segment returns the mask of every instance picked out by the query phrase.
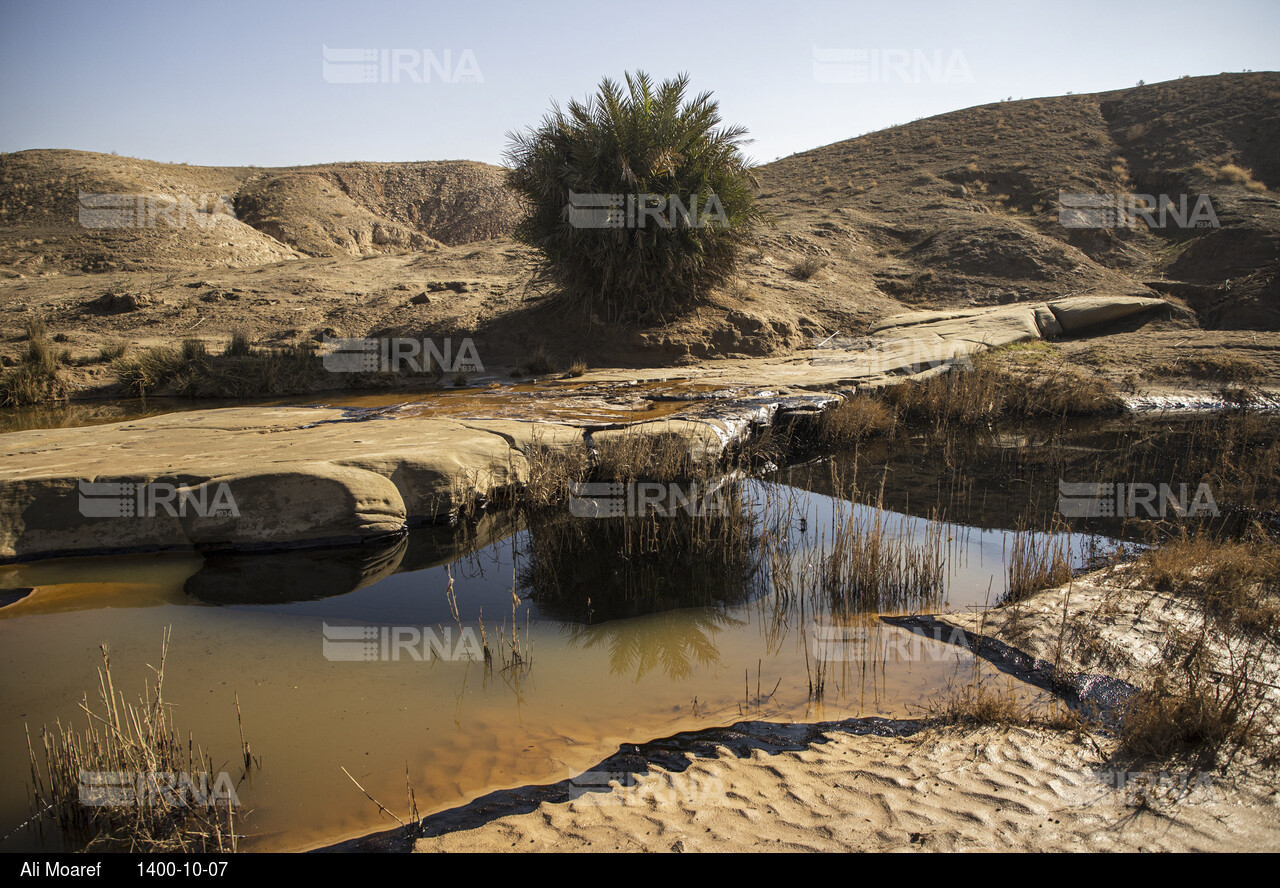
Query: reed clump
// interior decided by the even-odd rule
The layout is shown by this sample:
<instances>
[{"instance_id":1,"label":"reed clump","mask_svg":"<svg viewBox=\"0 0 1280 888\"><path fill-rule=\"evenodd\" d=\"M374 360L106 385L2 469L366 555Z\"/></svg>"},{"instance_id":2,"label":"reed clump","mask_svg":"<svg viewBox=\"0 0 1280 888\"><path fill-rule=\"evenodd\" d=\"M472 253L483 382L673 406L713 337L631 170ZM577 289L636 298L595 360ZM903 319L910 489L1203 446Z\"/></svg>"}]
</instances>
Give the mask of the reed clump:
<instances>
[{"instance_id":1,"label":"reed clump","mask_svg":"<svg viewBox=\"0 0 1280 888\"><path fill-rule=\"evenodd\" d=\"M618 434L605 437L597 435L595 442L595 475L600 478L621 481L668 481L708 479L717 471L720 453L692 437L676 432L654 432L648 429L634 426Z\"/></svg>"},{"instance_id":2,"label":"reed clump","mask_svg":"<svg viewBox=\"0 0 1280 888\"><path fill-rule=\"evenodd\" d=\"M153 685L148 682L138 703L130 703L114 684L107 645L101 646L103 664L98 671L97 704L91 707L87 693L81 704L87 723L83 733L59 722L52 729L42 728L40 738L41 759L28 733L33 802L39 815L50 814L69 841L87 848L152 852L228 852L237 850L235 824L238 784L224 771L215 775L213 757L179 733L172 716L172 705L163 698L163 682L171 632L166 631ZM252 761L245 744L246 773Z\"/></svg>"},{"instance_id":3,"label":"reed clump","mask_svg":"<svg viewBox=\"0 0 1280 888\"><path fill-rule=\"evenodd\" d=\"M818 604L838 614L869 611L889 613L911 611L940 601L946 585L948 551L942 522L930 518L919 533L906 518L897 521L881 506L860 505L832 466L832 487L836 492L831 524L819 532L814 546L798 550L786 532L778 532L778 521L765 520L766 559L770 566L774 590L784 600L812 595Z\"/></svg>"},{"instance_id":4,"label":"reed clump","mask_svg":"<svg viewBox=\"0 0 1280 888\"><path fill-rule=\"evenodd\" d=\"M823 412L818 425L818 438L820 443L827 446L838 446L855 444L867 438L892 434L896 423L896 414L892 408L879 399L866 395L856 395Z\"/></svg>"},{"instance_id":5,"label":"reed clump","mask_svg":"<svg viewBox=\"0 0 1280 888\"><path fill-rule=\"evenodd\" d=\"M535 515L530 523L526 557L519 570L519 586L547 612L590 623L677 608L746 601L761 591L760 548L757 517L740 481L730 480L718 485L681 491L690 495L673 506L669 498L645 513L598 516L558 513Z\"/></svg>"},{"instance_id":6,"label":"reed clump","mask_svg":"<svg viewBox=\"0 0 1280 888\"><path fill-rule=\"evenodd\" d=\"M587 477L591 468L590 452L581 442L561 446L536 436L524 454L528 465L528 480L520 493L520 503L534 512L562 504L569 495L570 485Z\"/></svg>"},{"instance_id":7,"label":"reed clump","mask_svg":"<svg viewBox=\"0 0 1280 888\"><path fill-rule=\"evenodd\" d=\"M1007 564L1007 589L1000 603L1005 604L1022 601L1040 591L1060 586L1070 581L1073 575L1069 555L1069 538L1051 536L1047 534L1019 531L1014 536Z\"/></svg>"}]
</instances>

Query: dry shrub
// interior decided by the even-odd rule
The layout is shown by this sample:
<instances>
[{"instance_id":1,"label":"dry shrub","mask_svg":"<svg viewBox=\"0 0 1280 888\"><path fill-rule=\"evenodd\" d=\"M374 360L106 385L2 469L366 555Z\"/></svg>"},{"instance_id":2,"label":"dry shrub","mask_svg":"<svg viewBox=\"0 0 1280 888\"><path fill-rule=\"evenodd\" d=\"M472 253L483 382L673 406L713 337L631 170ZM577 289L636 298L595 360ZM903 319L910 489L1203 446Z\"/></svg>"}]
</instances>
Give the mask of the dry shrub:
<instances>
[{"instance_id":1,"label":"dry shrub","mask_svg":"<svg viewBox=\"0 0 1280 888\"><path fill-rule=\"evenodd\" d=\"M1242 747L1256 737L1255 722L1248 716L1254 709L1253 696L1249 692L1247 676L1237 673L1220 682L1209 682L1187 675L1178 680L1166 673L1160 673L1150 688L1139 692L1130 700L1121 724L1120 739L1124 749L1136 755L1163 758L1190 752L1210 760L1226 746Z\"/></svg>"},{"instance_id":2,"label":"dry shrub","mask_svg":"<svg viewBox=\"0 0 1280 888\"><path fill-rule=\"evenodd\" d=\"M895 423L895 413L885 403L871 396L858 395L844 401L836 407L824 411L819 422L819 440L826 445L840 445L856 443L864 438L891 433Z\"/></svg>"},{"instance_id":3,"label":"dry shrub","mask_svg":"<svg viewBox=\"0 0 1280 888\"><path fill-rule=\"evenodd\" d=\"M1230 628L1237 628L1252 634L1275 634L1280 631L1280 550L1270 541L1217 540L1207 535L1181 537L1145 552L1139 563L1143 576L1155 589L1191 596L1201 601L1207 613Z\"/></svg>"},{"instance_id":4,"label":"dry shrub","mask_svg":"<svg viewBox=\"0 0 1280 888\"><path fill-rule=\"evenodd\" d=\"M910 417L940 424L986 424L1001 418L1105 415L1123 412L1123 401L1104 379L1086 376L1070 367L1060 367L1038 374L1020 373L980 361L970 370L955 370L934 376L923 382L906 382L885 390L885 397Z\"/></svg>"},{"instance_id":5,"label":"dry shrub","mask_svg":"<svg viewBox=\"0 0 1280 888\"><path fill-rule=\"evenodd\" d=\"M817 257L807 257L798 261L791 266L788 272L793 278L803 281L807 281L811 279L828 264L826 261Z\"/></svg>"}]
</instances>

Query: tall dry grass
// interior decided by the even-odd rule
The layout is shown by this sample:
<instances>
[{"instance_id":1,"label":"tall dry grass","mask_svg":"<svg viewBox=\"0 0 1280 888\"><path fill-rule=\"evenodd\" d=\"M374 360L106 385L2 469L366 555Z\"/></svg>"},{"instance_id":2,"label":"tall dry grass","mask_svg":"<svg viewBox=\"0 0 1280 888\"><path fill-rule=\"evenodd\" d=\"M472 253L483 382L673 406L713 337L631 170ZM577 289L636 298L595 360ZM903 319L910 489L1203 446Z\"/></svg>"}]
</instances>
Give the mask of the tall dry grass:
<instances>
[{"instance_id":1,"label":"tall dry grass","mask_svg":"<svg viewBox=\"0 0 1280 888\"><path fill-rule=\"evenodd\" d=\"M1007 554L1007 581L1006 590L1001 603L1009 603L1021 601L1040 591L1060 586L1070 581L1073 576L1070 561L1070 538L1054 537L1048 534L1025 531L1017 531Z\"/></svg>"},{"instance_id":2,"label":"tall dry grass","mask_svg":"<svg viewBox=\"0 0 1280 888\"><path fill-rule=\"evenodd\" d=\"M91 707L87 693L81 705L87 723L82 732L59 722L51 729L42 727L38 754L27 731L33 802L39 814L49 814L72 845L113 850L160 852L229 852L237 849L235 827L237 795L229 774L215 774L213 757L179 732L172 716L172 706L163 696L164 673L171 633L166 630L153 685L148 682L138 703L132 703L115 687L107 646L101 646L103 665L98 671L97 704ZM247 769L251 763L247 745L241 745Z\"/></svg>"}]
</instances>

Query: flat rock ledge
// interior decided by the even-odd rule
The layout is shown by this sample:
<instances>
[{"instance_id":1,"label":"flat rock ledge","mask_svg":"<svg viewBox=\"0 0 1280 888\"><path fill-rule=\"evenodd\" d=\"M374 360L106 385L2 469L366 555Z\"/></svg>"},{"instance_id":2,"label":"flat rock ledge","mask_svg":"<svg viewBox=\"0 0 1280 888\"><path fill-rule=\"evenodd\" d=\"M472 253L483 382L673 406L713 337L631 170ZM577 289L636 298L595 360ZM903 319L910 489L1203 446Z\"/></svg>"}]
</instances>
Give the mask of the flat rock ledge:
<instances>
[{"instance_id":1,"label":"flat rock ledge","mask_svg":"<svg viewBox=\"0 0 1280 888\"><path fill-rule=\"evenodd\" d=\"M472 502L528 480L533 451L581 446L590 431L566 425L508 420L382 419L341 409L317 408L233 408L166 415L112 425L19 432L0 436L0 562L63 556L144 551L249 551L325 545L354 545L401 533L409 523L444 521ZM719 455L733 433L722 420L675 420L630 425L625 433L680 435L694 456Z\"/></svg>"},{"instance_id":2,"label":"flat rock ledge","mask_svg":"<svg viewBox=\"0 0 1280 888\"><path fill-rule=\"evenodd\" d=\"M1156 298L1083 296L1055 301L946 312L915 312L886 319L855 344L820 347L784 357L661 371L657 375L723 385L725 394L684 415L610 428L531 420L399 417L328 407L245 407L178 413L101 426L25 431L0 435L0 563L66 556L149 551L245 551L360 544L403 532L408 524L445 521L468 505L530 480L530 460L541 450L582 447L620 435L677 436L695 460L720 455L725 448L774 422L779 413L813 413L853 392L943 371L980 350L1048 336L1072 335L1168 304ZM591 374L601 381L624 378L624 371Z\"/></svg>"}]
</instances>

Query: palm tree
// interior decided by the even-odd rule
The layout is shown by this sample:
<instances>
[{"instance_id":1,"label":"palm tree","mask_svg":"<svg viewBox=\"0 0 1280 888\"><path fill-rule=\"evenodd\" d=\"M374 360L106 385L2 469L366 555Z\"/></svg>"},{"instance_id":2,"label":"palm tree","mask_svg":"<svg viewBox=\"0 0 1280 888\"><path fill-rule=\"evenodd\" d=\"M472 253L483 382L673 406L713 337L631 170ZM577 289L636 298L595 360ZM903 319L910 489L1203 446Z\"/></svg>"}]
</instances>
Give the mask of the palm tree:
<instances>
[{"instance_id":1,"label":"palm tree","mask_svg":"<svg viewBox=\"0 0 1280 888\"><path fill-rule=\"evenodd\" d=\"M606 77L595 97L569 103L565 112L555 105L539 126L508 135L509 184L529 201L530 212L517 229L516 238L542 251L542 277L555 285L563 299L581 309L617 319L657 319L684 309L731 274L743 247L764 215L755 203L752 167L739 150L745 143L745 127L722 126L717 104L706 91L686 103L687 73L657 86L643 72L626 75L624 88Z\"/></svg>"}]
</instances>

